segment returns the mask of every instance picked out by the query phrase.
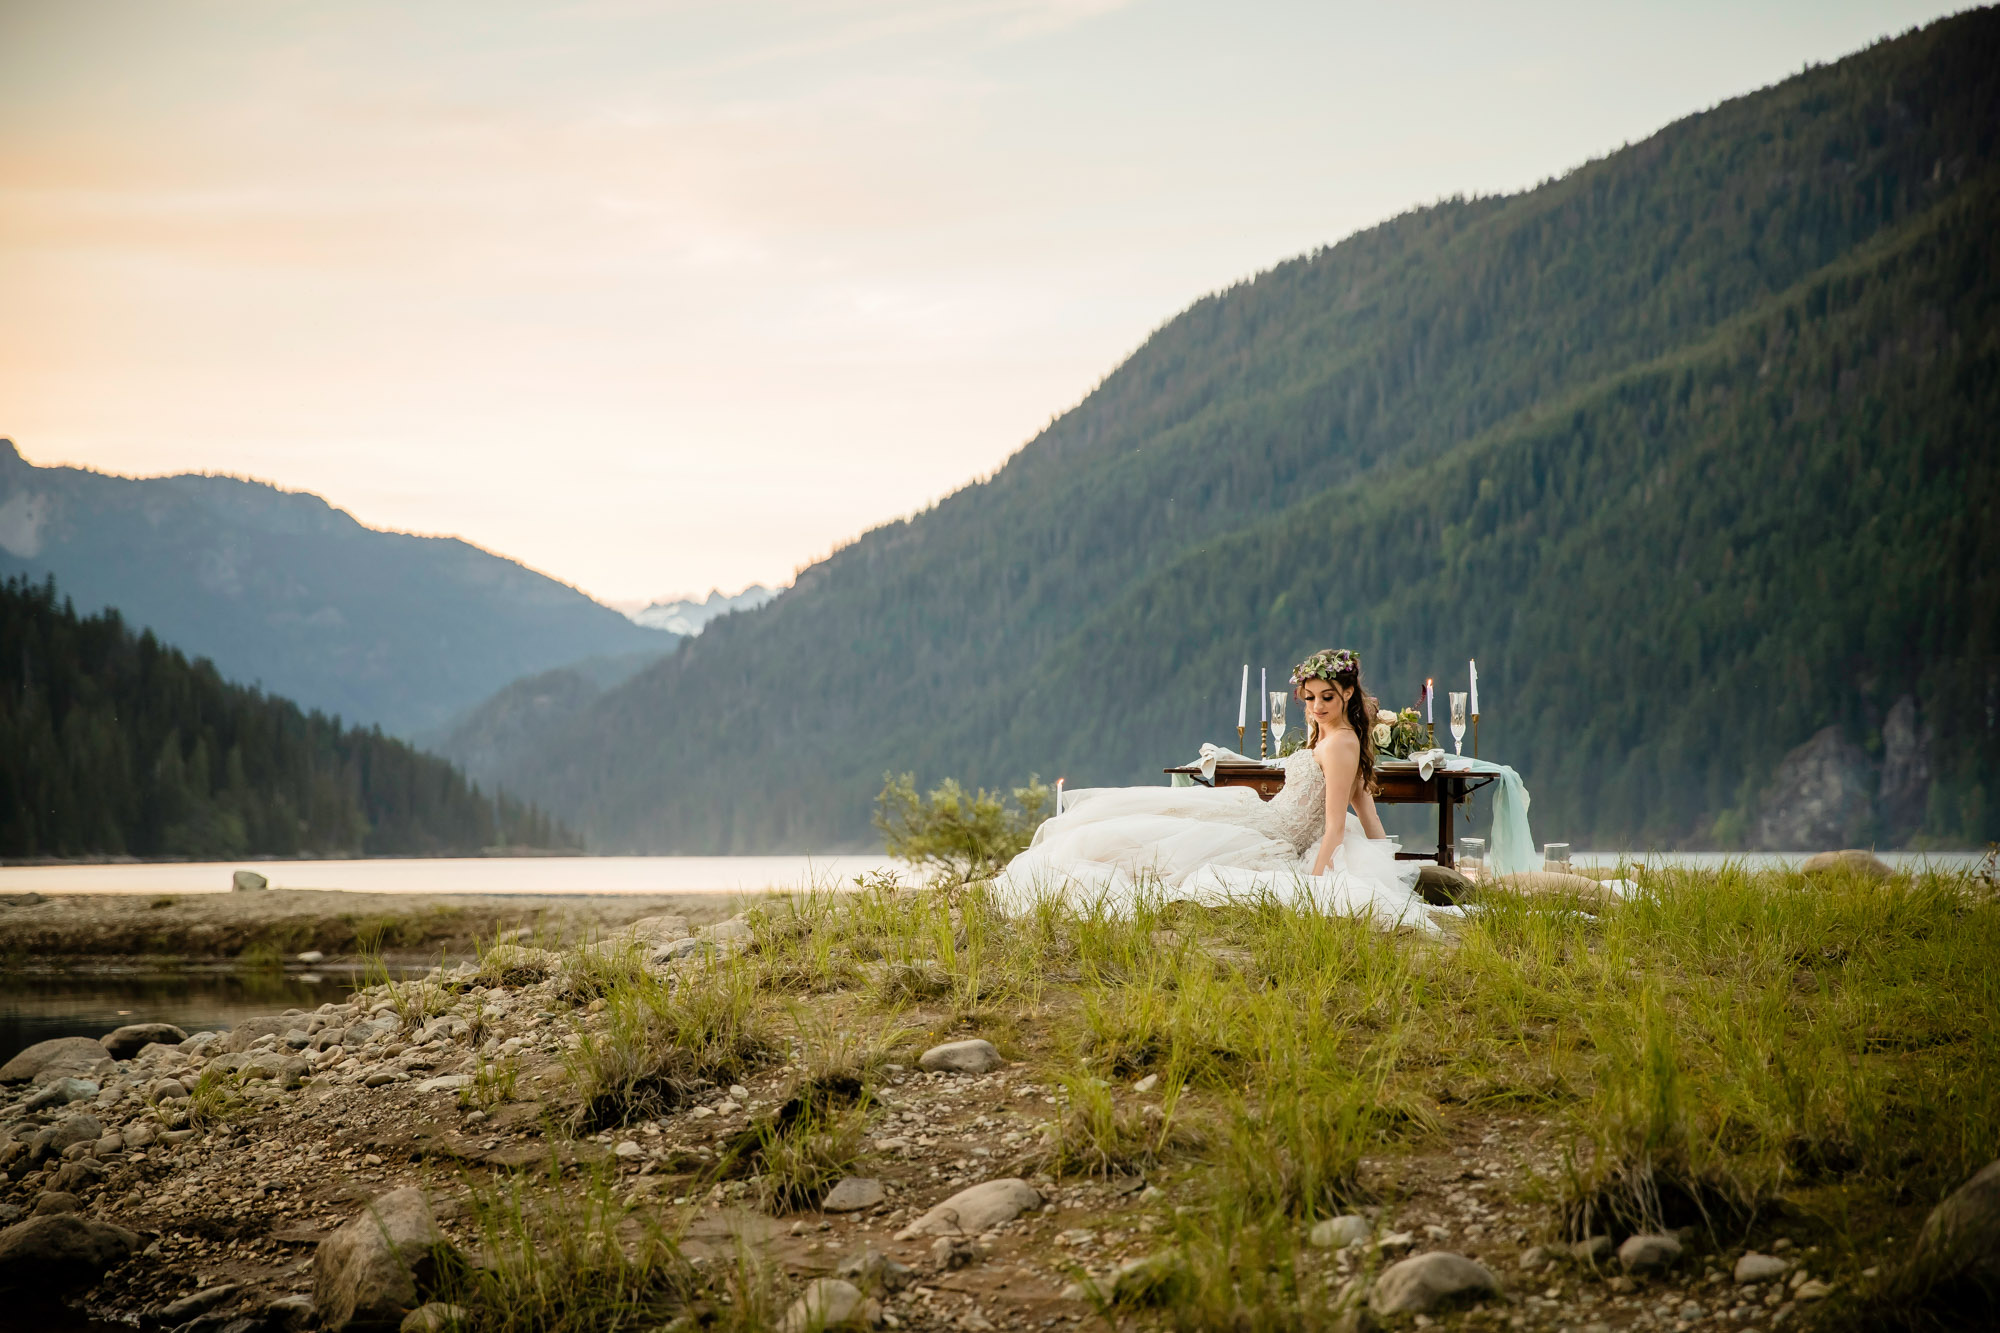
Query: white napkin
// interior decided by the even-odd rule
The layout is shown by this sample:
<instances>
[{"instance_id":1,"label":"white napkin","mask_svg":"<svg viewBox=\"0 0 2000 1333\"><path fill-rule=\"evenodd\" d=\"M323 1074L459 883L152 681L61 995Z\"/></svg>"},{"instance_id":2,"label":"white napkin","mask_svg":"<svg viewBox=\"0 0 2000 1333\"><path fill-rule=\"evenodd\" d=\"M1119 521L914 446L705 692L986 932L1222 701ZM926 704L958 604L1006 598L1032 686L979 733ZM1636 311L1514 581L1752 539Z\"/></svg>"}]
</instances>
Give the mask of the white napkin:
<instances>
[{"instance_id":1,"label":"white napkin","mask_svg":"<svg viewBox=\"0 0 2000 1333\"><path fill-rule=\"evenodd\" d=\"M1433 775L1433 771L1449 756L1440 748L1432 748L1414 752L1408 756L1408 760L1416 764L1422 780L1428 781Z\"/></svg>"},{"instance_id":2,"label":"white napkin","mask_svg":"<svg viewBox=\"0 0 2000 1333\"><path fill-rule=\"evenodd\" d=\"M1205 781L1212 783L1217 765L1236 766L1261 766L1264 761L1257 760L1212 743L1203 743L1200 749L1200 756L1196 762L1202 773Z\"/></svg>"}]
</instances>

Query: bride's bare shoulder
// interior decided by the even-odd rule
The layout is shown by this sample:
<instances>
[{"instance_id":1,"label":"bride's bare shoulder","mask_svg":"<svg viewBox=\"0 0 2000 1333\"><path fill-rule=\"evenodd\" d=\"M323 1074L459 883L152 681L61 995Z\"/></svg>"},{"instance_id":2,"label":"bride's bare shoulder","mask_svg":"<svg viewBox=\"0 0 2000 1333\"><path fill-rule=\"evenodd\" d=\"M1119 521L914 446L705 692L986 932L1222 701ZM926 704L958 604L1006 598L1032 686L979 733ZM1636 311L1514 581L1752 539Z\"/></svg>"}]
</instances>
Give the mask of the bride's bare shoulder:
<instances>
[{"instance_id":1,"label":"bride's bare shoulder","mask_svg":"<svg viewBox=\"0 0 2000 1333\"><path fill-rule=\"evenodd\" d=\"M1349 760L1359 757L1359 739L1350 728L1342 727L1322 738L1314 748L1322 763L1339 760Z\"/></svg>"}]
</instances>

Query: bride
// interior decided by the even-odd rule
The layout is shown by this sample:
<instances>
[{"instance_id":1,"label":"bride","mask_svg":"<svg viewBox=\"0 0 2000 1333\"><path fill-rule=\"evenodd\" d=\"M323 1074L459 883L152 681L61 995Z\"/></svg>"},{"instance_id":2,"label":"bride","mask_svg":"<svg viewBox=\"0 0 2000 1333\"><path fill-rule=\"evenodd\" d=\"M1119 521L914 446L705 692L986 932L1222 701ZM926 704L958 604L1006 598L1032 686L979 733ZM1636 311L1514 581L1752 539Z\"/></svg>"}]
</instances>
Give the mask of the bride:
<instances>
[{"instance_id":1,"label":"bride","mask_svg":"<svg viewBox=\"0 0 2000 1333\"><path fill-rule=\"evenodd\" d=\"M1399 868L1374 807L1373 702L1361 687L1358 654L1342 649L1318 652L1295 668L1290 679L1307 715L1307 744L1284 761L1285 786L1267 803L1248 787L1147 787L1084 789L1068 794L1063 812L1040 826L1030 844L993 882L999 901L1017 911L1046 896L1124 911L1142 894L1204 902L1277 899L1313 909L1432 930L1414 886L1419 870Z\"/></svg>"}]
</instances>

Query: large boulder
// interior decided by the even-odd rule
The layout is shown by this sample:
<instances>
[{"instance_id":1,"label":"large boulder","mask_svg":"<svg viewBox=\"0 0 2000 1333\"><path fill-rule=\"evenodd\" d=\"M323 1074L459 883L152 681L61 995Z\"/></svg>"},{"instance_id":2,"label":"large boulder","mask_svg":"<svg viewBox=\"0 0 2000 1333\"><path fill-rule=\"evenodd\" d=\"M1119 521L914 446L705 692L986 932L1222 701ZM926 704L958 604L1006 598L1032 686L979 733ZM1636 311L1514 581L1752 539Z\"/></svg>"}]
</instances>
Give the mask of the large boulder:
<instances>
[{"instance_id":1,"label":"large boulder","mask_svg":"<svg viewBox=\"0 0 2000 1333\"><path fill-rule=\"evenodd\" d=\"M1450 1304L1480 1299L1496 1293L1499 1285L1491 1272L1477 1262L1455 1253L1439 1251L1412 1256L1389 1267L1375 1281L1370 1303L1376 1314L1426 1313Z\"/></svg>"},{"instance_id":2,"label":"large boulder","mask_svg":"<svg viewBox=\"0 0 2000 1333\"><path fill-rule=\"evenodd\" d=\"M1896 700L1884 720L1881 731L1883 748L1877 797L1877 814L1886 840L1898 844L1919 830L1926 816L1932 782L1931 759L1934 731L1928 724L1921 724L1914 698L1905 694Z\"/></svg>"},{"instance_id":3,"label":"large boulder","mask_svg":"<svg viewBox=\"0 0 2000 1333\"><path fill-rule=\"evenodd\" d=\"M1629 1236L1617 1250L1619 1261L1628 1272L1649 1273L1670 1268L1680 1261L1684 1248L1677 1236L1669 1233L1642 1233Z\"/></svg>"},{"instance_id":4,"label":"large boulder","mask_svg":"<svg viewBox=\"0 0 2000 1333\"><path fill-rule=\"evenodd\" d=\"M48 1082L56 1078L72 1076L86 1077L98 1071L99 1067L111 1068L104 1046L96 1039L87 1037L65 1037L38 1042L22 1050L0 1067L0 1083L15 1083L25 1081Z\"/></svg>"},{"instance_id":5,"label":"large boulder","mask_svg":"<svg viewBox=\"0 0 2000 1333\"><path fill-rule=\"evenodd\" d=\"M108 1176L110 1169L106 1164L87 1155L63 1161L48 1179L47 1184L49 1188L58 1191L80 1194L100 1183Z\"/></svg>"},{"instance_id":6,"label":"large boulder","mask_svg":"<svg viewBox=\"0 0 2000 1333\"><path fill-rule=\"evenodd\" d=\"M778 1324L779 1333L817 1333L822 1330L869 1327L878 1321L880 1311L875 1303L853 1284L837 1278L821 1278L811 1283L786 1312Z\"/></svg>"},{"instance_id":7,"label":"large boulder","mask_svg":"<svg viewBox=\"0 0 2000 1333\"><path fill-rule=\"evenodd\" d=\"M983 1074L1006 1063L992 1043L982 1039L968 1039L935 1046L923 1052L917 1062L924 1071Z\"/></svg>"},{"instance_id":8,"label":"large boulder","mask_svg":"<svg viewBox=\"0 0 2000 1333\"><path fill-rule=\"evenodd\" d=\"M396 1328L436 1285L440 1262L449 1251L449 1243L440 1230L422 1190L407 1186L382 1195L320 1243L314 1259L314 1300L323 1331L336 1333L349 1329Z\"/></svg>"},{"instance_id":9,"label":"large boulder","mask_svg":"<svg viewBox=\"0 0 2000 1333\"><path fill-rule=\"evenodd\" d=\"M1367 1243L1373 1233L1373 1226L1367 1217L1356 1214L1348 1214L1322 1220L1313 1227L1309 1235L1310 1244L1318 1248L1340 1250Z\"/></svg>"},{"instance_id":10,"label":"large boulder","mask_svg":"<svg viewBox=\"0 0 2000 1333\"><path fill-rule=\"evenodd\" d=\"M45 1126L33 1134L29 1141L29 1160L36 1163L46 1157L61 1155L65 1149L76 1143L94 1142L103 1136L103 1127L97 1119L86 1113L74 1113L53 1124Z\"/></svg>"},{"instance_id":11,"label":"large boulder","mask_svg":"<svg viewBox=\"0 0 2000 1333\"><path fill-rule=\"evenodd\" d=\"M1439 906L1457 905L1471 901L1475 893L1475 886L1470 879L1455 870L1427 863L1420 866L1415 890L1428 903Z\"/></svg>"},{"instance_id":12,"label":"large boulder","mask_svg":"<svg viewBox=\"0 0 2000 1333\"><path fill-rule=\"evenodd\" d=\"M95 1099L102 1089L95 1080L64 1076L43 1084L22 1103L23 1109L29 1112Z\"/></svg>"},{"instance_id":13,"label":"large boulder","mask_svg":"<svg viewBox=\"0 0 2000 1333\"><path fill-rule=\"evenodd\" d=\"M232 875L232 891L241 892L263 890L268 888L268 879L260 873L248 870L235 870Z\"/></svg>"},{"instance_id":14,"label":"large boulder","mask_svg":"<svg viewBox=\"0 0 2000 1333\"><path fill-rule=\"evenodd\" d=\"M927 1236L981 1233L1042 1206L1043 1200L1034 1188L1019 1178L1005 1178L984 1182L957 1193L933 1207L897 1234L898 1241Z\"/></svg>"},{"instance_id":15,"label":"large boulder","mask_svg":"<svg viewBox=\"0 0 2000 1333\"><path fill-rule=\"evenodd\" d=\"M662 944L688 936L691 932L688 920L685 916L667 914L644 917L636 920L623 927L623 932L642 940Z\"/></svg>"},{"instance_id":16,"label":"large boulder","mask_svg":"<svg viewBox=\"0 0 2000 1333\"><path fill-rule=\"evenodd\" d=\"M1497 876L1481 886L1481 893L1502 890L1524 896L1557 899L1585 909L1594 909L1617 898L1617 891L1606 883L1593 878L1569 873L1548 871L1528 871Z\"/></svg>"},{"instance_id":17,"label":"large boulder","mask_svg":"<svg viewBox=\"0 0 2000 1333\"><path fill-rule=\"evenodd\" d=\"M827 1213L847 1213L861 1211L883 1202L887 1196L879 1179L862 1177L845 1177L835 1184L822 1201L821 1210Z\"/></svg>"},{"instance_id":18,"label":"large boulder","mask_svg":"<svg viewBox=\"0 0 2000 1333\"><path fill-rule=\"evenodd\" d=\"M1887 879L1893 874L1892 868L1869 851L1858 849L1846 849L1838 851L1822 852L1807 858L1800 868L1808 876L1850 874L1872 879Z\"/></svg>"},{"instance_id":19,"label":"large boulder","mask_svg":"<svg viewBox=\"0 0 2000 1333\"><path fill-rule=\"evenodd\" d=\"M125 1260L138 1246L140 1237L132 1231L73 1212L39 1214L0 1231L0 1295L7 1305L50 1300L95 1283L110 1267Z\"/></svg>"},{"instance_id":20,"label":"large boulder","mask_svg":"<svg viewBox=\"0 0 2000 1333\"><path fill-rule=\"evenodd\" d=\"M1870 760L1861 748L1843 736L1838 726L1828 726L1784 756L1770 781L1751 838L1752 849L1768 851L1810 850L1848 844L1861 839L1872 821L1876 780Z\"/></svg>"},{"instance_id":21,"label":"large boulder","mask_svg":"<svg viewBox=\"0 0 2000 1333\"><path fill-rule=\"evenodd\" d=\"M237 1023L224 1039L224 1049L229 1052L242 1052L259 1039L267 1035L281 1037L304 1020L297 1016L266 1016L247 1018Z\"/></svg>"},{"instance_id":22,"label":"large boulder","mask_svg":"<svg viewBox=\"0 0 2000 1333\"><path fill-rule=\"evenodd\" d=\"M1906 1281L1916 1291L1962 1291L1968 1296L1992 1301L2000 1309L2000 1160L1995 1160L1956 1189L1931 1211L1918 1235L1905 1268Z\"/></svg>"},{"instance_id":23,"label":"large boulder","mask_svg":"<svg viewBox=\"0 0 2000 1333\"><path fill-rule=\"evenodd\" d=\"M125 1060L137 1055L148 1044L176 1045L187 1039L188 1034L177 1026L165 1023L145 1023L122 1026L98 1039L107 1054L117 1060Z\"/></svg>"}]
</instances>

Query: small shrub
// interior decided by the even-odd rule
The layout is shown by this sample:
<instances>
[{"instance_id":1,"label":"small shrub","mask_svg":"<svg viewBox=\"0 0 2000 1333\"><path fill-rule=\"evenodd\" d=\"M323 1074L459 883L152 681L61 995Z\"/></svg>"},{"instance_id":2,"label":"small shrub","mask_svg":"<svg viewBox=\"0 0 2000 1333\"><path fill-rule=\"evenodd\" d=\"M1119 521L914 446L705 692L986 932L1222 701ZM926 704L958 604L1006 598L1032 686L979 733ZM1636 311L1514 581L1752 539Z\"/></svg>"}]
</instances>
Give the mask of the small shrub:
<instances>
[{"instance_id":1,"label":"small shrub","mask_svg":"<svg viewBox=\"0 0 2000 1333\"><path fill-rule=\"evenodd\" d=\"M1051 800L1052 790L1035 778L1012 792L1013 803L983 788L969 794L952 778L925 795L917 791L913 774L885 775L885 783L876 800L875 826L883 833L888 854L927 870L940 882L956 885L995 874L1028 845Z\"/></svg>"}]
</instances>

